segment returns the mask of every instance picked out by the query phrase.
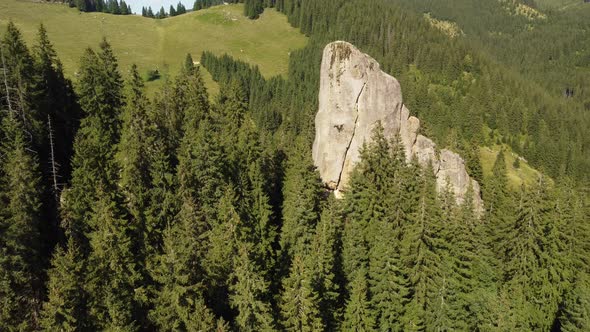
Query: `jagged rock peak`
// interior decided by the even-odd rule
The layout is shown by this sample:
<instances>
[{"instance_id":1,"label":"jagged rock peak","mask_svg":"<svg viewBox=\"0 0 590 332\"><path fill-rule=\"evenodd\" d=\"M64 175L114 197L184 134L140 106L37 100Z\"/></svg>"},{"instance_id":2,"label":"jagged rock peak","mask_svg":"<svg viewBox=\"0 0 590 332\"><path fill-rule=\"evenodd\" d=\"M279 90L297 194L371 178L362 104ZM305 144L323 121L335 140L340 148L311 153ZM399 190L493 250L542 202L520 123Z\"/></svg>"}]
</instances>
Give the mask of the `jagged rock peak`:
<instances>
[{"instance_id":1,"label":"jagged rock peak","mask_svg":"<svg viewBox=\"0 0 590 332\"><path fill-rule=\"evenodd\" d=\"M464 160L454 152L444 149L439 151L433 141L419 133L420 123L418 118L411 116L403 101L400 84L395 78L381 71L378 62L349 43L342 41L336 41L327 45L323 52L320 77L319 109L315 119L316 134L313 149L313 159L326 186L339 196L342 191L346 190L352 170L360 158L360 149L363 143L369 140L374 126L380 121L387 137L391 138L399 134L409 162L414 155L423 166L431 162L436 175L438 189L444 188L448 181L457 199L458 203L462 203L471 183L474 192L476 209L482 210L482 204L479 184L467 174Z\"/></svg>"}]
</instances>

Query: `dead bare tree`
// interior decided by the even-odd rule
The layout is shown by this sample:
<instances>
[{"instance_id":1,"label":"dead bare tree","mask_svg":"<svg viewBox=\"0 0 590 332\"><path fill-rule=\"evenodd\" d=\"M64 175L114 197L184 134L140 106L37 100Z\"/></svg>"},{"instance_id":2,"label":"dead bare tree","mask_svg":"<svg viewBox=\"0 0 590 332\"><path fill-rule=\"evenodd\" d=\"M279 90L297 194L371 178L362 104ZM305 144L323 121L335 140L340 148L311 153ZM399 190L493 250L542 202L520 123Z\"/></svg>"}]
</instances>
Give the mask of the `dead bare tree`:
<instances>
[{"instance_id":1,"label":"dead bare tree","mask_svg":"<svg viewBox=\"0 0 590 332\"><path fill-rule=\"evenodd\" d=\"M10 90L8 82L8 76L4 54L3 46L1 42L0 43L0 57L3 76L3 83L5 90L5 97L7 104L9 112L14 112L12 105L10 94Z\"/></svg>"},{"instance_id":2,"label":"dead bare tree","mask_svg":"<svg viewBox=\"0 0 590 332\"><path fill-rule=\"evenodd\" d=\"M51 174L53 185L53 192L55 197L55 201L59 203L59 194L60 190L58 182L59 174L58 175L60 165L55 161L55 157L54 140L53 131L51 121L51 117L52 116L48 115L48 132L50 147L50 158Z\"/></svg>"}]
</instances>

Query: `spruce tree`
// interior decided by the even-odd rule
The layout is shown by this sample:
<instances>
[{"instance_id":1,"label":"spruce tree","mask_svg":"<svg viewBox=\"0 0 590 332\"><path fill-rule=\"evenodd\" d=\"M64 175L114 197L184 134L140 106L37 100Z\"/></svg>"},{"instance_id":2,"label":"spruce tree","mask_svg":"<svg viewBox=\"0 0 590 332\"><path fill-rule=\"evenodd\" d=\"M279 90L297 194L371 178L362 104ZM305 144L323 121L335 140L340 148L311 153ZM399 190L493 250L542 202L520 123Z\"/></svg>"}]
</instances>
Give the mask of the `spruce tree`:
<instances>
[{"instance_id":1,"label":"spruce tree","mask_svg":"<svg viewBox=\"0 0 590 332\"><path fill-rule=\"evenodd\" d=\"M233 259L237 256L240 237L240 229L242 226L242 222L234 205L236 200L235 195L231 189L227 189L220 200L217 208L218 212L216 220L211 222L211 229L208 233L209 247L205 255L205 264L208 276L221 285L226 285L233 266Z\"/></svg>"},{"instance_id":2,"label":"spruce tree","mask_svg":"<svg viewBox=\"0 0 590 332\"><path fill-rule=\"evenodd\" d=\"M230 277L234 264L234 260L238 253L238 248L241 242L242 236L243 219L241 219L235 206L236 202L234 191L228 188L218 203L218 212L215 220L210 221L210 229L207 233L207 238L208 242L203 264L207 274L207 296L211 299L212 307L215 313L224 314L230 312L228 295L229 293Z\"/></svg>"},{"instance_id":3,"label":"spruce tree","mask_svg":"<svg viewBox=\"0 0 590 332\"><path fill-rule=\"evenodd\" d=\"M544 184L541 180L530 189L523 189L516 215L511 223L505 264L507 271L505 276L506 282L505 286L510 295L512 309L520 314L523 318L522 325L528 329L549 329L558 308L562 290L562 275L567 262L566 258L559 255L561 251L557 224L548 191Z\"/></svg>"},{"instance_id":4,"label":"spruce tree","mask_svg":"<svg viewBox=\"0 0 590 332\"><path fill-rule=\"evenodd\" d=\"M334 330L341 314L339 306L341 299L341 289L342 277L341 265L339 260L342 231L342 223L339 204L334 197L330 197L322 212L320 221L316 227L315 233L310 248L308 263L312 271L311 280L313 289L318 295L319 306L324 326L328 330Z\"/></svg>"},{"instance_id":5,"label":"spruce tree","mask_svg":"<svg viewBox=\"0 0 590 332\"><path fill-rule=\"evenodd\" d=\"M196 0L194 3L193 7L193 11L197 11L202 9L206 7L203 4L204 0Z\"/></svg>"},{"instance_id":6,"label":"spruce tree","mask_svg":"<svg viewBox=\"0 0 590 332\"><path fill-rule=\"evenodd\" d=\"M52 261L52 266L48 273L48 299L43 306L41 325L43 329L48 330L71 331L79 331L87 328L87 315L86 308L88 297L84 289L85 261L72 237L69 237L66 248L59 246L54 253Z\"/></svg>"},{"instance_id":7,"label":"spruce tree","mask_svg":"<svg viewBox=\"0 0 590 332\"><path fill-rule=\"evenodd\" d=\"M283 190L283 195L284 199L282 208L283 216L283 223L281 231L280 240L281 249L287 261L298 251L300 252L311 243L314 228L319 218L320 206L321 181L317 172L310 158L309 149L304 139L298 139L287 163L285 174L285 180Z\"/></svg>"},{"instance_id":8,"label":"spruce tree","mask_svg":"<svg viewBox=\"0 0 590 332\"><path fill-rule=\"evenodd\" d=\"M166 225L167 229L164 234L163 252L154 265L151 275L157 282L157 297L154 303L154 308L150 313L151 320L161 328L169 327L183 328L191 324L189 319L193 311L199 309L193 305L193 298L203 297L203 284L206 277L204 263L210 227L217 216L217 202L220 197L223 186L223 175L219 168L223 165L221 150L211 131L211 124L206 118L208 108L207 95L198 71L182 74L176 85L176 91L182 97L173 108L181 111L179 124L162 126L166 134L183 135L178 151L178 162L175 181L177 185L176 200L180 200L177 216L172 224ZM156 197L169 196L169 180L160 176L159 185L163 186ZM167 162L160 158L160 166L165 171ZM174 143L164 149L173 152ZM157 122L167 120L166 116L162 116ZM174 203L170 207L174 209Z\"/></svg>"},{"instance_id":9,"label":"spruce tree","mask_svg":"<svg viewBox=\"0 0 590 332\"><path fill-rule=\"evenodd\" d=\"M41 262L39 250L40 200L38 164L36 157L31 151L22 121L15 112L9 112L2 120L2 131L4 135L4 139L0 148L0 203L0 278L0 330L11 330L15 328L22 330L31 330L37 328L41 299Z\"/></svg>"},{"instance_id":10,"label":"spruce tree","mask_svg":"<svg viewBox=\"0 0 590 332\"><path fill-rule=\"evenodd\" d=\"M222 148L215 134L214 126L209 120L204 120L199 123L198 128L187 129L181 143L178 154L179 162L177 169L180 196L192 199L194 204L198 204L198 208L204 218L209 218L214 219L217 211L216 206L217 202L223 193L222 189L225 183L225 176L223 171L224 161L224 157Z\"/></svg>"},{"instance_id":11,"label":"spruce tree","mask_svg":"<svg viewBox=\"0 0 590 332\"><path fill-rule=\"evenodd\" d=\"M404 307L407 302L408 292L406 277L400 255L399 247L396 243L394 224L381 221L376 221L376 231L374 243L369 252L369 270L368 272L372 306L374 309L375 316L378 329L384 331L400 331L405 329L403 318L404 316Z\"/></svg>"},{"instance_id":12,"label":"spruce tree","mask_svg":"<svg viewBox=\"0 0 590 332\"><path fill-rule=\"evenodd\" d=\"M110 2L110 13L116 15L117 15L121 14L121 6L120 8L119 0L113 0L111 1Z\"/></svg>"},{"instance_id":13,"label":"spruce tree","mask_svg":"<svg viewBox=\"0 0 590 332\"><path fill-rule=\"evenodd\" d=\"M560 330L565 332L586 331L590 329L590 285L588 281L588 276L581 272L576 279L572 288L565 296L559 319Z\"/></svg>"},{"instance_id":14,"label":"spruce tree","mask_svg":"<svg viewBox=\"0 0 590 332\"><path fill-rule=\"evenodd\" d=\"M229 132L228 134L236 133L244 121L245 115L248 109L248 102L243 87L237 79L232 79L221 87L221 89L218 100L218 104L220 120L219 121L223 123Z\"/></svg>"},{"instance_id":15,"label":"spruce tree","mask_svg":"<svg viewBox=\"0 0 590 332\"><path fill-rule=\"evenodd\" d=\"M58 240L59 232L59 200L63 183L68 183L70 176L70 161L72 154L72 143L77 127L79 114L75 94L70 81L64 77L62 66L48 37L45 27L41 25L38 30L37 41L32 51L33 65L34 72L33 77L34 82L30 94L36 109L37 117L41 124L38 134L38 143L32 147L37 152L42 179L39 183L42 197L39 197L42 203L41 209L44 222L40 226L43 247L41 249L45 253L45 259L50 260L50 250Z\"/></svg>"},{"instance_id":16,"label":"spruce tree","mask_svg":"<svg viewBox=\"0 0 590 332\"><path fill-rule=\"evenodd\" d=\"M477 225L479 222L474 212L473 194L473 187L469 185L464 201L450 221L449 228L451 235L449 241L450 245L448 265L449 286L450 290L446 300L449 306L449 315L452 321L452 328L460 330L471 330L475 329L475 313L471 307L473 304L475 290L478 285L485 286L484 282L477 279L478 277L476 267L480 264L478 254L478 247L486 245L479 242L479 235L476 230Z\"/></svg>"},{"instance_id":17,"label":"spruce tree","mask_svg":"<svg viewBox=\"0 0 590 332\"><path fill-rule=\"evenodd\" d=\"M385 202L387 212L385 220L394 224L395 238L401 241L404 236L409 220L416 209L417 195L415 165L407 163L406 154L399 135L396 135L389 143L391 152L391 156L388 160L389 173L386 178L386 184L382 190Z\"/></svg>"},{"instance_id":18,"label":"spruce tree","mask_svg":"<svg viewBox=\"0 0 590 332\"><path fill-rule=\"evenodd\" d=\"M202 308L198 303L198 299L203 297L203 281L205 274L203 266L204 246L203 248L204 235L207 228L198 217L194 204L190 201L185 201L182 205L181 210L173 225L169 225L165 230L163 236L163 253L159 255L151 271L151 276L157 283L155 296L153 302L153 308L149 314L150 320L161 329L185 329L190 323L193 312Z\"/></svg>"},{"instance_id":19,"label":"spruce tree","mask_svg":"<svg viewBox=\"0 0 590 332\"><path fill-rule=\"evenodd\" d=\"M443 312L436 312L435 308L440 308L440 291L446 287L443 281L444 271L440 254L444 244L441 232L441 212L437 196L432 166L422 169L420 177L420 195L417 209L411 219L407 234L404 240L405 259L408 270L408 277L410 284L410 301L406 308L405 319L408 323L407 330L416 330L436 328L436 313L440 318Z\"/></svg>"},{"instance_id":20,"label":"spruce tree","mask_svg":"<svg viewBox=\"0 0 590 332\"><path fill-rule=\"evenodd\" d=\"M2 55L3 78L2 82L5 87L3 94L8 90L9 95L5 96L8 110L12 112L17 112L18 116L22 121L22 125L28 136L27 139L32 140L33 144L31 147L37 150L45 138L42 128L42 121L36 109L34 100L35 94L34 87L34 64L33 59L24 41L21 33L13 22L9 22L7 26L6 31L0 43Z\"/></svg>"},{"instance_id":21,"label":"spruce tree","mask_svg":"<svg viewBox=\"0 0 590 332\"><path fill-rule=\"evenodd\" d=\"M264 10L262 0L245 0L244 7L244 15L250 19L257 19L259 16L263 11Z\"/></svg>"},{"instance_id":22,"label":"spruce tree","mask_svg":"<svg viewBox=\"0 0 590 332\"><path fill-rule=\"evenodd\" d=\"M126 106L123 109L121 129L121 138L118 144L115 158L119 171L118 187L123 197L125 206L130 218L130 227L133 233L134 250L142 256L151 251L148 247L154 245L146 242L149 237L148 227L153 230L161 227L157 225L147 225L146 211L150 202L150 187L151 183L150 174L151 162L153 158L153 148L158 143L154 143L155 135L148 113L150 105L143 91L143 82L134 64L131 69L131 75Z\"/></svg>"},{"instance_id":23,"label":"spruce tree","mask_svg":"<svg viewBox=\"0 0 590 332\"><path fill-rule=\"evenodd\" d=\"M45 28L42 24L39 28L37 42L33 49L35 90L35 102L38 109L38 118L45 124L43 141L41 149L42 164L46 166L43 170L45 179L51 179L51 189L53 196L58 195L61 188L52 181L54 176L59 182L68 182L70 173L70 160L72 153L72 145L76 130L78 126L79 110L71 82L64 77L62 65L50 41ZM53 146L49 146L50 142L48 137L50 133L53 138ZM51 121L51 128L48 128L48 121Z\"/></svg>"},{"instance_id":24,"label":"spruce tree","mask_svg":"<svg viewBox=\"0 0 590 332\"><path fill-rule=\"evenodd\" d=\"M166 87L164 87L164 94L161 102L155 106L162 109L162 115L157 124L165 129L166 132L165 137L168 142L167 145L172 150L177 150L185 132L190 130L196 131L201 120L209 117L209 98L199 69L188 63L192 59L188 53L183 68L183 69L177 78L171 91Z\"/></svg>"},{"instance_id":25,"label":"spruce tree","mask_svg":"<svg viewBox=\"0 0 590 332\"><path fill-rule=\"evenodd\" d=\"M497 260L504 260L506 256L505 248L506 249L505 241L507 237L509 229L509 221L508 219L512 212L511 196L509 192L508 185L507 170L504 152L502 149L497 156L492 169L492 175L485 184L484 189L484 201L486 205L486 216L488 220L488 233L489 245L494 251Z\"/></svg>"},{"instance_id":26,"label":"spruce tree","mask_svg":"<svg viewBox=\"0 0 590 332\"><path fill-rule=\"evenodd\" d=\"M223 322L220 326L216 323L214 315L208 307L203 299L199 297L199 298L194 299L194 308L187 319L185 325L186 331L218 332L220 327L222 327L223 327Z\"/></svg>"},{"instance_id":27,"label":"spruce tree","mask_svg":"<svg viewBox=\"0 0 590 332\"><path fill-rule=\"evenodd\" d=\"M349 291L356 274L360 271L368 269L369 252L369 246L366 235L367 227L368 223L364 220L357 220L347 217L344 222L342 244L342 258L343 270L347 283L347 290ZM357 177L361 177L359 172L355 170L352 175L353 179Z\"/></svg>"},{"instance_id":28,"label":"spruce tree","mask_svg":"<svg viewBox=\"0 0 590 332\"><path fill-rule=\"evenodd\" d=\"M186 9L184 5L180 2L178 2L176 9L177 15L185 14L186 13Z\"/></svg>"},{"instance_id":29,"label":"spruce tree","mask_svg":"<svg viewBox=\"0 0 590 332\"><path fill-rule=\"evenodd\" d=\"M161 220L169 216L158 213L156 217L163 217L157 220L149 208L153 201L151 171L152 167L161 167L162 165L152 165L159 157L161 142L154 142L157 138L157 132L152 120L150 105L143 91L144 85L135 65L132 65L127 100L121 116L121 138L116 148L115 160L118 171L118 186L119 192L122 196L122 203L127 213L132 251L137 258L137 270L140 275L140 284L145 285L149 284L147 266L159 250L161 243L161 237L159 233L164 227ZM154 189L154 194L159 198L168 198L160 196L164 193ZM166 200L157 202L161 206L166 207ZM145 287L142 287L138 294L145 291Z\"/></svg>"},{"instance_id":30,"label":"spruce tree","mask_svg":"<svg viewBox=\"0 0 590 332\"><path fill-rule=\"evenodd\" d=\"M352 282L350 298L346 304L346 308L344 316L344 320L341 327L341 331L352 332L364 332L373 331L375 328L375 321L368 297L368 288L365 271L362 269L355 274L355 278Z\"/></svg>"},{"instance_id":31,"label":"spruce tree","mask_svg":"<svg viewBox=\"0 0 590 332\"><path fill-rule=\"evenodd\" d=\"M189 53L187 53L183 66L182 70L187 74L190 75L194 74L196 69L192 55Z\"/></svg>"},{"instance_id":32,"label":"spruce tree","mask_svg":"<svg viewBox=\"0 0 590 332\"><path fill-rule=\"evenodd\" d=\"M589 205L584 203L584 195L575 189L575 186L570 179L562 179L556 187L556 217L560 222L561 234L562 236L561 240L565 245L563 254L567 257L570 263L569 270L574 271L568 273L571 275L575 274L575 270L590 274L590 226L586 221L586 216L590 214Z\"/></svg>"},{"instance_id":33,"label":"spruce tree","mask_svg":"<svg viewBox=\"0 0 590 332\"><path fill-rule=\"evenodd\" d=\"M318 295L313 286L312 270L301 256L295 256L291 265L291 270L289 276L283 281L283 293L281 297L281 312L283 328L288 331L320 331L325 329L321 318ZM310 255L308 259L313 259Z\"/></svg>"},{"instance_id":34,"label":"spruce tree","mask_svg":"<svg viewBox=\"0 0 590 332\"><path fill-rule=\"evenodd\" d=\"M263 151L263 142L258 129L250 118L246 117L245 121L235 134L232 129L224 130L224 150L228 161L224 171L229 177L228 182L233 183L236 193L236 207L243 220L242 227L240 227L240 239L244 242L252 243L254 251L252 256L261 269L261 271L265 277L271 277L270 273L275 268L276 258L275 248L277 235L277 221L271 203L271 188L277 181L273 172L274 162L269 155L268 149Z\"/></svg>"},{"instance_id":35,"label":"spruce tree","mask_svg":"<svg viewBox=\"0 0 590 332\"><path fill-rule=\"evenodd\" d=\"M156 14L156 18L163 19L167 17L167 14L163 6L162 6L158 13Z\"/></svg>"},{"instance_id":36,"label":"spruce tree","mask_svg":"<svg viewBox=\"0 0 590 332\"><path fill-rule=\"evenodd\" d=\"M239 249L239 253L235 261L235 265L233 271L233 282L230 288L230 301L231 305L238 313L235 321L237 326L240 331L248 332L261 331L274 331L274 324L271 307L267 301L268 297L268 282L263 279L258 272L257 268L249 256L249 249L246 244Z\"/></svg>"},{"instance_id":37,"label":"spruce tree","mask_svg":"<svg viewBox=\"0 0 590 332\"><path fill-rule=\"evenodd\" d=\"M395 213L387 214L388 204L387 198L390 194L391 184L394 174L394 162L388 141L385 139L382 126L378 125L372 133L371 142L363 145L360 152L361 162L356 166L351 175L349 187L346 191L345 202L345 208L346 218L343 239L343 262L345 275L349 284L355 279L354 273L361 269L368 270L369 251L375 242L375 236L379 233L375 228L381 223L390 221Z\"/></svg>"},{"instance_id":38,"label":"spruce tree","mask_svg":"<svg viewBox=\"0 0 590 332\"><path fill-rule=\"evenodd\" d=\"M89 215L95 199L96 188L101 186L107 191L112 189L115 185L117 177L114 157L116 144L119 137L120 112L124 102L122 95L123 91L123 82L117 68L117 62L109 45L104 39L100 46L102 51L98 54L88 49L82 57L78 89L80 98L80 105L84 115L75 139L74 148L75 152L72 161L73 170L71 187L66 193L62 205L62 217L69 232L79 239L85 237L96 225L92 224ZM87 247L85 241L79 241L81 248L84 253Z\"/></svg>"},{"instance_id":39,"label":"spruce tree","mask_svg":"<svg viewBox=\"0 0 590 332\"><path fill-rule=\"evenodd\" d=\"M129 10L129 9L128 5L124 2L126 1L121 0L120 5L120 14L123 15L128 15L133 13Z\"/></svg>"},{"instance_id":40,"label":"spruce tree","mask_svg":"<svg viewBox=\"0 0 590 332\"><path fill-rule=\"evenodd\" d=\"M270 278L276 263L276 255L275 248L277 237L277 228L267 188L267 180L263 170L263 165L264 161L259 160L257 161L252 161L247 170L249 186L246 190L245 197L240 198L244 204L243 208L246 219L241 230L242 240L254 244L254 258L261 270L265 278Z\"/></svg>"},{"instance_id":41,"label":"spruce tree","mask_svg":"<svg viewBox=\"0 0 590 332\"><path fill-rule=\"evenodd\" d=\"M88 270L86 288L89 294L89 314L96 328L110 330L119 330L133 331L138 329L138 304L135 298L135 291L140 286L141 277L133 250L132 227L125 219L118 205L116 196L99 188L97 192L97 198L92 211L91 222L96 228L89 236L91 252L88 258Z\"/></svg>"},{"instance_id":42,"label":"spruce tree","mask_svg":"<svg viewBox=\"0 0 590 332\"><path fill-rule=\"evenodd\" d=\"M144 213L145 215L144 235L143 239L147 265L154 258L156 254L161 253L163 241L163 232L166 227L172 224L174 219L178 213L179 205L175 192L176 186L176 180L174 176L174 168L171 161L171 157L167 152L165 145L162 139L162 131L159 127L156 135L155 133L156 140L153 145L149 165L149 193L148 202ZM156 123L152 119L151 124Z\"/></svg>"}]
</instances>

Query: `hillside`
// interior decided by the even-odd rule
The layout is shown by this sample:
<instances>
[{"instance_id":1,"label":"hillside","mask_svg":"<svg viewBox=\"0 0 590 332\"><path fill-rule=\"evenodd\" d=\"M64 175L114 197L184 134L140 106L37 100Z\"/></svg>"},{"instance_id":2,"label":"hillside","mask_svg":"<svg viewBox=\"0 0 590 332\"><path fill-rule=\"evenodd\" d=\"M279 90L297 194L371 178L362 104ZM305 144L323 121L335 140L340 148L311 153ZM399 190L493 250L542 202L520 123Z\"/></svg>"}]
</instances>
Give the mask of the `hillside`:
<instances>
[{"instance_id":1,"label":"hillside","mask_svg":"<svg viewBox=\"0 0 590 332\"><path fill-rule=\"evenodd\" d=\"M18 26L3 17L0 40L0 331L542 331L590 331L590 90L590 45L588 11L569 9L560 1L510 0L243 0L244 6L226 6L162 21L74 12L62 6L13 1L1 6L2 17L14 16ZM147 71L157 68L172 77L149 84L150 96L144 84ZM48 21L49 34L41 27L38 39L34 34L40 20ZM247 21L241 15L253 18L270 6L259 20ZM56 52L66 65L67 80ZM104 34L113 43L99 42Z\"/></svg>"},{"instance_id":2,"label":"hillside","mask_svg":"<svg viewBox=\"0 0 590 332\"><path fill-rule=\"evenodd\" d=\"M573 99L590 105L590 93L584 89L589 84L590 70L590 3L585 3L581 0L492 1L456 0L446 2L397 0L410 9L419 13L426 12L434 19L449 21L464 33L464 39L513 71L541 85L551 94L561 95L566 88L570 87L578 91Z\"/></svg>"},{"instance_id":3,"label":"hillside","mask_svg":"<svg viewBox=\"0 0 590 332\"><path fill-rule=\"evenodd\" d=\"M535 2L541 7L543 8L550 9L567 10L576 8L580 8L581 6L588 5L583 2L584 1L572 0L536 0Z\"/></svg>"},{"instance_id":4,"label":"hillside","mask_svg":"<svg viewBox=\"0 0 590 332\"><path fill-rule=\"evenodd\" d=\"M302 47L306 44L306 38L294 28L290 26L284 16L272 10L267 10L257 21L249 20L243 16L243 5L231 5L214 7L204 10L162 20L149 19L138 16L118 16L100 13L82 13L65 5L11 0L2 0L0 4L0 30L4 31L8 22L12 20L22 32L27 43L33 45L40 22L44 24L59 56L64 65L66 76L72 77L78 69L80 57L87 47L96 47L104 35L112 45L122 70L126 73L131 63L136 63L141 74L145 75L149 69L158 69L164 76L176 73L187 52L197 59L203 51L207 50L219 55L226 53L234 57L259 66L261 73L268 77L287 73L289 52ZM162 80L147 84L149 89L161 85ZM215 89L208 74L206 80L208 87Z\"/></svg>"}]
</instances>

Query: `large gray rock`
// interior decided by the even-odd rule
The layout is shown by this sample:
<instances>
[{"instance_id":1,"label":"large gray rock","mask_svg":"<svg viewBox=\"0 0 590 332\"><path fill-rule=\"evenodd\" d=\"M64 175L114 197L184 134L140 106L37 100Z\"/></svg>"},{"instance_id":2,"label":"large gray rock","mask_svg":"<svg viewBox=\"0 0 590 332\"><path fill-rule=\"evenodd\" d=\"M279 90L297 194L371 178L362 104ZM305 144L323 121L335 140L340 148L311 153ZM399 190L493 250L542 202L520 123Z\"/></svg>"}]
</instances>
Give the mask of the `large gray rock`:
<instances>
[{"instance_id":1,"label":"large gray rock","mask_svg":"<svg viewBox=\"0 0 590 332\"><path fill-rule=\"evenodd\" d=\"M420 121L416 117L410 116L410 112L403 103L401 88L396 79L380 70L379 63L347 42L338 41L328 44L324 50L321 67L319 102L319 109L315 121L316 134L313 149L313 159L326 186L336 192L337 196L346 190L352 170L360 158L359 151L364 142L369 140L374 127L380 120L386 135L391 138L399 134L409 162L414 155L421 165L432 165L437 179L437 187L440 189L450 185L459 203L463 202L470 185L475 193L476 206L479 211L482 207L479 184L467 175L463 159L458 155L446 149L439 151L433 141L419 133Z\"/></svg>"}]
</instances>

